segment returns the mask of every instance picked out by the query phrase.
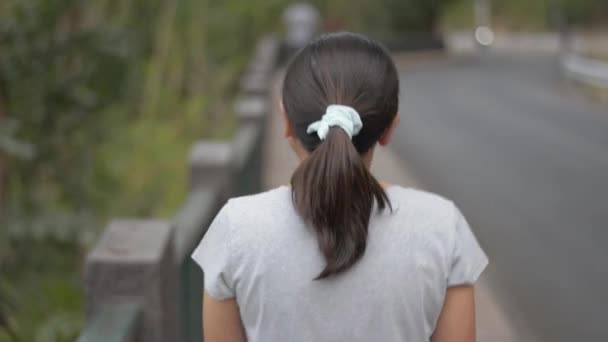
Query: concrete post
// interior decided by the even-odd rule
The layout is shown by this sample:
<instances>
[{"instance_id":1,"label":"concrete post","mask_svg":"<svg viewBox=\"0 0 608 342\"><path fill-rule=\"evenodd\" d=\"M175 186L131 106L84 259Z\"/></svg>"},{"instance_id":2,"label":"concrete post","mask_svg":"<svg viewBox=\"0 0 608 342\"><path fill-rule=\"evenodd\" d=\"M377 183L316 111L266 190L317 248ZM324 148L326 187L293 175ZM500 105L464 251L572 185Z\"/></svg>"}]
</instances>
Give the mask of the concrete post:
<instances>
[{"instance_id":1,"label":"concrete post","mask_svg":"<svg viewBox=\"0 0 608 342\"><path fill-rule=\"evenodd\" d=\"M192 191L200 187L212 185L226 185L230 179L231 171L230 165L231 165L232 154L231 147L229 142L215 141L198 141L192 145L189 158L190 174L190 190Z\"/></svg>"},{"instance_id":2,"label":"concrete post","mask_svg":"<svg viewBox=\"0 0 608 342\"><path fill-rule=\"evenodd\" d=\"M252 95L242 94L235 100L234 108L239 124L262 123L269 110L268 96Z\"/></svg>"},{"instance_id":3,"label":"concrete post","mask_svg":"<svg viewBox=\"0 0 608 342\"><path fill-rule=\"evenodd\" d=\"M118 305L127 302L136 302L141 305L142 311L140 328L137 334L138 341L155 342L177 341L177 301L175 300L177 273L173 260L174 254L173 249L172 230L168 222L161 220L132 220L116 220L110 223L92 252L87 257L85 269L85 285L88 321L106 305Z\"/></svg>"},{"instance_id":4,"label":"concrete post","mask_svg":"<svg viewBox=\"0 0 608 342\"><path fill-rule=\"evenodd\" d=\"M249 66L249 71L261 72L271 74L276 64L279 52L279 43L278 38L274 35L269 35L265 37L260 39L256 45L255 51Z\"/></svg>"},{"instance_id":5,"label":"concrete post","mask_svg":"<svg viewBox=\"0 0 608 342\"><path fill-rule=\"evenodd\" d=\"M244 74L240 81L240 87L244 92L254 94L265 94L269 92L269 79L265 72L253 71L249 71Z\"/></svg>"}]
</instances>

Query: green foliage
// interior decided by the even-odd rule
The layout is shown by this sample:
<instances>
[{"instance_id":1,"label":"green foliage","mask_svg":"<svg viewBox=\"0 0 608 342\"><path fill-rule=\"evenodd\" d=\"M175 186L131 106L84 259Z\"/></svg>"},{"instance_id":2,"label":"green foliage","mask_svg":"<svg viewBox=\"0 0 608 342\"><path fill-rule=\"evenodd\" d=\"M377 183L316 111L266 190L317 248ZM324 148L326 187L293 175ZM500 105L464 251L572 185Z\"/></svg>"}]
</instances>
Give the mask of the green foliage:
<instances>
[{"instance_id":1,"label":"green foliage","mask_svg":"<svg viewBox=\"0 0 608 342\"><path fill-rule=\"evenodd\" d=\"M0 2L0 163L0 277L0 341L73 341L80 330L83 314L80 278L80 261L87 247L91 245L104 221L111 216L171 216L183 201L185 190L187 153L191 142L203 136L223 139L229 135L234 122L230 104L238 77L257 38L276 24L285 1L268 1L261 5L237 0L220 1L102 0L92 2L81 0L8 0Z\"/></svg>"},{"instance_id":2,"label":"green foliage","mask_svg":"<svg viewBox=\"0 0 608 342\"><path fill-rule=\"evenodd\" d=\"M186 162L188 150L193 141L203 136L213 138L226 138L230 133L234 122L232 113L231 100L236 89L236 82L258 37L278 24L284 1L245 2L240 0L214 1L186 1L133 0L129 9L121 9L123 23L136 22L141 12L138 8L158 8L158 13L150 17L157 24L139 23L155 33L147 36L151 40L143 43L150 54L138 64L137 84L141 85L137 91L136 101L109 111L135 113L135 117L124 127L117 127L113 133L113 139L102 145L99 152L101 161L111 160L110 168L120 183L119 189L112 193L110 212L114 215L136 215L140 216L159 215L170 216L183 201L186 187ZM115 12L121 2L108 0L107 5ZM138 28L134 31L146 31Z\"/></svg>"},{"instance_id":3,"label":"green foliage","mask_svg":"<svg viewBox=\"0 0 608 342\"><path fill-rule=\"evenodd\" d=\"M492 2L493 24L496 28L509 31L538 31L546 29L550 26L550 9L549 2L544 0L516 0L512 1L498 1Z\"/></svg>"},{"instance_id":4,"label":"green foliage","mask_svg":"<svg viewBox=\"0 0 608 342\"><path fill-rule=\"evenodd\" d=\"M604 1L590 0L579 0L575 1L567 0L556 0L558 8L562 11L566 19L570 24L586 26L602 25L607 26L606 18L608 17L608 3Z\"/></svg>"},{"instance_id":5,"label":"green foliage","mask_svg":"<svg viewBox=\"0 0 608 342\"><path fill-rule=\"evenodd\" d=\"M409 0L406 1L398 0L385 1L389 15L388 18L388 26L398 32L405 32L409 31L422 32L429 32L434 31L437 27L441 12L451 1L447 0Z\"/></svg>"},{"instance_id":6,"label":"green foliage","mask_svg":"<svg viewBox=\"0 0 608 342\"><path fill-rule=\"evenodd\" d=\"M13 244L14 250L10 263L5 263L2 268L2 276L11 275L11 283L4 281L0 282L0 309L4 314L4 319L0 325L0 341L74 341L80 330L83 318L82 311L82 288L78 273L74 272L80 265L79 255L69 243L46 239L38 241L18 241ZM29 253L17 253L18 250L25 250Z\"/></svg>"},{"instance_id":7,"label":"green foliage","mask_svg":"<svg viewBox=\"0 0 608 342\"><path fill-rule=\"evenodd\" d=\"M201 136L226 135L231 123L230 99L235 89L235 82L259 34L279 22L279 15L286 1L245 2L240 0L216 1L107 0L94 2L75 0L8 0L0 8L0 37L3 53L0 57L0 148L2 153L0 167L9 173L4 184L0 180L0 194L4 220L30 218L28 223L21 223L26 231L39 231L41 227L50 225L36 222L59 222L59 231L65 231L65 219L76 213L80 216L101 216L113 214L115 210L125 214L152 215L174 209L183 191L184 166L185 156L190 143ZM130 199L116 210L116 197L123 198L125 193ZM176 179L159 189L158 179ZM154 198L155 204L141 204L135 197L147 202ZM151 176L138 177L143 172Z\"/></svg>"},{"instance_id":8,"label":"green foliage","mask_svg":"<svg viewBox=\"0 0 608 342\"><path fill-rule=\"evenodd\" d=\"M107 137L105 118L96 114L103 105L120 95L121 79L125 72L124 46L116 33L89 20L77 2L68 0L44 1L26 1L10 0L6 6L9 11L1 13L0 39L3 52L0 56L0 102L2 106L2 156L10 167L10 173L3 194L5 217L20 216L31 217L42 210L48 211L79 210L92 207L95 203L92 163L93 145Z\"/></svg>"},{"instance_id":9,"label":"green foliage","mask_svg":"<svg viewBox=\"0 0 608 342\"><path fill-rule=\"evenodd\" d=\"M327 19L328 30L340 30L345 29L364 32L379 38L392 38L410 32L432 32L436 30L442 10L453 2L453 0L381 0L377 1L359 0L344 0L326 1L316 0L315 3Z\"/></svg>"},{"instance_id":10,"label":"green foliage","mask_svg":"<svg viewBox=\"0 0 608 342\"><path fill-rule=\"evenodd\" d=\"M95 17L82 1L64 0L5 0L0 7L0 148L0 224L3 228L0 239L0 341L72 341L82 318L81 290L77 272L80 255L80 240L94 233L99 218L96 213L101 204L98 197L110 177L106 170L95 166L95 152L98 142L108 139L112 122L110 117L99 115L100 110L120 97L128 65L130 50L124 35Z\"/></svg>"},{"instance_id":11,"label":"green foliage","mask_svg":"<svg viewBox=\"0 0 608 342\"><path fill-rule=\"evenodd\" d=\"M590 0L524 0L494 1L490 0L492 13L492 25L496 30L517 31L531 31L554 30L559 28L560 21L564 21L576 27L589 28L606 25L605 19L608 15L608 2L604 1ZM456 0L446 8L443 14L443 25L448 29L469 29L475 25L474 10L474 0Z\"/></svg>"}]
</instances>

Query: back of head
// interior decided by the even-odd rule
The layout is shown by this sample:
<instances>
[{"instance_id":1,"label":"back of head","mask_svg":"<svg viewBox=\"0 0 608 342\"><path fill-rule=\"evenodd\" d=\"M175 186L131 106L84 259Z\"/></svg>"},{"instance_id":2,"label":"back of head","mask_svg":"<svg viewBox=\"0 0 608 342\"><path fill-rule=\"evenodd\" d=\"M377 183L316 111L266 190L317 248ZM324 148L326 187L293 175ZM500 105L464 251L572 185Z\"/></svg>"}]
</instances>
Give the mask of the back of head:
<instances>
[{"instance_id":1,"label":"back of head","mask_svg":"<svg viewBox=\"0 0 608 342\"><path fill-rule=\"evenodd\" d=\"M364 36L352 33L334 33L320 37L301 50L288 66L283 85L282 100L290 124L297 139L310 154L300 165L291 178L293 202L300 216L314 227L320 249L326 260L326 266L316 279L320 279L345 271L363 256L366 246L369 221L375 202L380 210L391 205L384 190L372 175L360 156L369 151L389 128L398 110L399 81L395 66L385 48ZM331 127L324 141L315 134L307 133L308 125L321 119L330 104L344 105L354 108L361 118L362 128L359 133L351 138L345 130L336 126Z\"/></svg>"}]
</instances>

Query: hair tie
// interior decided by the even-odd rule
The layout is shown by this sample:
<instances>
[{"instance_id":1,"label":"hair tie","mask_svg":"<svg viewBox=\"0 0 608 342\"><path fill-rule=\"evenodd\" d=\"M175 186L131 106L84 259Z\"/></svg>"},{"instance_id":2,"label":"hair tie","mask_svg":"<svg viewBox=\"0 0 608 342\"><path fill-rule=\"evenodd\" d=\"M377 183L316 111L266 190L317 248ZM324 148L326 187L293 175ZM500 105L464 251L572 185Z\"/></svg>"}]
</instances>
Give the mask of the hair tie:
<instances>
[{"instance_id":1,"label":"hair tie","mask_svg":"<svg viewBox=\"0 0 608 342\"><path fill-rule=\"evenodd\" d=\"M335 126L341 127L349 136L351 138L359 133L362 128L362 122L359 113L354 108L343 105L329 105L327 108L325 113L320 120L312 123L307 127L307 133L311 133L316 132L320 139L324 140L327 136L330 127Z\"/></svg>"}]
</instances>

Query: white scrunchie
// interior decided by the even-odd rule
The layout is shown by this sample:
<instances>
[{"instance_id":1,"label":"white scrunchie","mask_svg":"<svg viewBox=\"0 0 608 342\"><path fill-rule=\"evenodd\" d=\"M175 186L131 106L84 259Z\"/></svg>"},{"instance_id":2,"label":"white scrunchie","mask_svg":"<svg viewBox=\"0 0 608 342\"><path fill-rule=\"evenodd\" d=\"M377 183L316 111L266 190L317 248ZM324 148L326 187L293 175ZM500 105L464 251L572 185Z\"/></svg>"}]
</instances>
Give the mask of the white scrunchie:
<instances>
[{"instance_id":1,"label":"white scrunchie","mask_svg":"<svg viewBox=\"0 0 608 342\"><path fill-rule=\"evenodd\" d=\"M329 105L326 110L326 113L322 116L321 120L311 123L307 128L307 133L311 133L316 132L320 139L324 140L327 136L330 127L335 126L341 127L349 136L351 138L359 133L362 128L362 122L359 114L354 108L342 105Z\"/></svg>"}]
</instances>

